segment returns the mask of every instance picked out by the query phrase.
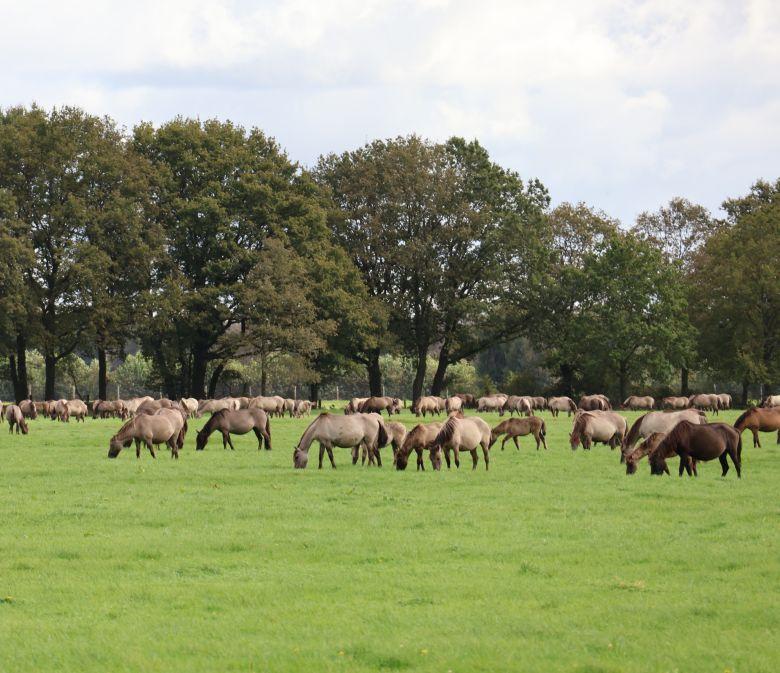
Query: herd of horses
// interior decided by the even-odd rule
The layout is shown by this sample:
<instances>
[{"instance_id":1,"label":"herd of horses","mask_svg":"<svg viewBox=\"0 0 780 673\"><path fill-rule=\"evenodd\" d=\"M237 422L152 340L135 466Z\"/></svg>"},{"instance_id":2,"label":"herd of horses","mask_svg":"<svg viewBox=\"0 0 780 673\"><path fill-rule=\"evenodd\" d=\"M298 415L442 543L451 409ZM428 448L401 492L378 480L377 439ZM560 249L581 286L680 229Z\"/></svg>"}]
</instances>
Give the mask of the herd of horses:
<instances>
[{"instance_id":1,"label":"herd of horses","mask_svg":"<svg viewBox=\"0 0 780 673\"><path fill-rule=\"evenodd\" d=\"M481 453L486 469L490 468L490 450L500 437L502 451L509 440L519 449L518 437L533 436L537 447L547 449L545 421L534 412L548 410L554 418L562 411L575 416L569 439L572 450L602 444L619 449L627 474L635 474L639 462L647 456L651 474L669 474L667 458L679 457L679 474L696 475L698 462L719 459L725 477L731 463L741 477L742 432L750 430L754 447L760 447L760 432L776 432L780 444L780 396L768 396L759 407L749 407L733 424L707 421L705 414L732 407L729 395L699 394L688 397L664 397L657 406L653 397L630 396L620 408L647 411L628 428L627 419L613 409L608 397L599 394L582 396L577 404L569 397L514 396L499 393L482 397L462 393L451 397L424 396L414 401L410 410L424 421L409 429L391 418L405 407L405 401L392 397L353 398L348 402L343 414L321 413L309 424L292 452L294 468L306 468L311 445L319 443L319 469L326 454L335 469L334 448L351 448L353 465L362 457L362 463L382 465L380 449L391 445L394 467L404 471L413 452L418 470L425 470L425 452L434 471L460 464L460 452L470 453L475 470ZM40 415L63 422L84 421L90 411L93 418L119 417L125 423L110 439L108 456L112 458L134 443L139 458L143 444L155 458L155 446L166 445L177 459L188 430L188 421L211 414L196 438L196 450L203 450L214 432L221 434L224 448L234 448L231 436L254 432L260 449L271 450L271 417L299 417L311 414L312 402L265 396L203 400L142 397L128 400L95 400L90 409L82 400L26 401L2 406L11 433L29 433L27 421ZM464 416L465 409L511 415L492 428L478 415ZM445 418L425 422L425 416L441 416Z\"/></svg>"}]
</instances>

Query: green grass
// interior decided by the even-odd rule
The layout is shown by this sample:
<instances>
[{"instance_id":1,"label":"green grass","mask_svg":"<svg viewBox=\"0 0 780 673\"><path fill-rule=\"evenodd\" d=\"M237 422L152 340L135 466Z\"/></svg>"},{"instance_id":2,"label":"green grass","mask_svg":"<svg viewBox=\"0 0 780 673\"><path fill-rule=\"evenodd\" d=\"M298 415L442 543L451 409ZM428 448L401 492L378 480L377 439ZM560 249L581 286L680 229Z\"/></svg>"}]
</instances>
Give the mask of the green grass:
<instances>
[{"instance_id":1,"label":"green grass","mask_svg":"<svg viewBox=\"0 0 780 673\"><path fill-rule=\"evenodd\" d=\"M537 452L525 438L519 451L494 447L490 472L471 472L467 455L459 471L435 473L352 467L347 450L336 451L337 470L316 470L316 454L305 472L292 470L291 449L308 420L272 420L274 451L258 453L253 435L237 439L235 452L224 451L215 436L204 452L195 454L193 428L178 463L162 450L156 461L127 449L113 462L106 458L108 439L119 422L88 420L84 426L36 420L27 437L0 436L0 671L438 671L576 671L774 672L780 669L778 515L780 454L773 435L763 434L764 449L753 449L746 433L742 480L733 471L722 480L718 461L701 465L699 478L651 477L646 463L630 478L607 447L573 453L566 442L571 420L545 415L550 450Z\"/></svg>"}]
</instances>

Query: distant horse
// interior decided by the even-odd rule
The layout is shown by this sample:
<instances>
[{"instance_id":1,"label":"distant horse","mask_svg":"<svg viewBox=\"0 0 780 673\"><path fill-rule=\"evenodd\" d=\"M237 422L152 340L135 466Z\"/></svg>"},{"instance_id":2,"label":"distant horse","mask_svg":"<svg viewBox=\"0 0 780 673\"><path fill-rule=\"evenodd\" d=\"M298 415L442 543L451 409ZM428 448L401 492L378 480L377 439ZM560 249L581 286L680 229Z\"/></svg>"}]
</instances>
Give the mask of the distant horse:
<instances>
[{"instance_id":1,"label":"distant horse","mask_svg":"<svg viewBox=\"0 0 780 673\"><path fill-rule=\"evenodd\" d=\"M507 440L512 439L517 449L519 450L518 437L533 434L536 441L536 447L539 451L540 441L544 446L547 451L546 436L546 425L543 419L535 416L525 418L511 418L500 423L496 427L492 429L489 446L492 447L499 436L504 435L501 446L501 450L504 450Z\"/></svg>"},{"instance_id":2,"label":"distant horse","mask_svg":"<svg viewBox=\"0 0 780 673\"><path fill-rule=\"evenodd\" d=\"M585 395L580 398L578 405L579 409L586 411L604 411L611 410L612 408L610 401L604 394L594 394L592 395Z\"/></svg>"},{"instance_id":3,"label":"distant horse","mask_svg":"<svg viewBox=\"0 0 780 673\"><path fill-rule=\"evenodd\" d=\"M506 400L502 408L502 414L508 410L512 416L515 412L519 415L525 413L527 417L533 415L533 398L526 396L519 396L511 395Z\"/></svg>"},{"instance_id":4,"label":"distant horse","mask_svg":"<svg viewBox=\"0 0 780 673\"><path fill-rule=\"evenodd\" d=\"M676 396L667 396L662 399L662 405L663 409L680 410L690 408L690 402L688 397Z\"/></svg>"},{"instance_id":5,"label":"distant horse","mask_svg":"<svg viewBox=\"0 0 780 673\"><path fill-rule=\"evenodd\" d=\"M181 406L185 409L190 418L196 418L198 411L198 400L190 397L191 398L181 398L180 402Z\"/></svg>"},{"instance_id":6,"label":"distant horse","mask_svg":"<svg viewBox=\"0 0 780 673\"><path fill-rule=\"evenodd\" d=\"M29 429L23 414L19 406L14 404L9 404L5 410L5 417L9 425L9 433L16 431L16 434L28 434Z\"/></svg>"},{"instance_id":7,"label":"distant horse","mask_svg":"<svg viewBox=\"0 0 780 673\"><path fill-rule=\"evenodd\" d=\"M462 398L458 396L454 396L446 399L445 402L445 412L449 414L455 411L461 411L464 407L464 402Z\"/></svg>"},{"instance_id":8,"label":"distant horse","mask_svg":"<svg viewBox=\"0 0 780 673\"><path fill-rule=\"evenodd\" d=\"M423 418L427 415L439 415L441 412L439 408L439 398L432 396L421 396L412 404L412 411L417 417L422 416Z\"/></svg>"},{"instance_id":9,"label":"distant horse","mask_svg":"<svg viewBox=\"0 0 780 673\"><path fill-rule=\"evenodd\" d=\"M691 407L704 411L709 411L718 415L720 406L720 400L718 395L714 394L697 394L689 396L689 403Z\"/></svg>"},{"instance_id":10,"label":"distant horse","mask_svg":"<svg viewBox=\"0 0 780 673\"><path fill-rule=\"evenodd\" d=\"M348 403L345 408L344 413L348 415L356 413L359 413L359 406L369 398L352 398Z\"/></svg>"},{"instance_id":11,"label":"distant horse","mask_svg":"<svg viewBox=\"0 0 780 673\"><path fill-rule=\"evenodd\" d=\"M693 424L688 421L680 421L660 443L657 450L649 457L652 475L670 474L664 456L671 450L675 451L680 457L679 475L682 476L684 469L690 477L692 473L692 460L707 461L718 458L722 467L722 477L727 474L729 467L726 456L730 457L739 477L741 477L741 436L733 427L724 423L712 423L700 425Z\"/></svg>"},{"instance_id":12,"label":"distant horse","mask_svg":"<svg viewBox=\"0 0 780 673\"><path fill-rule=\"evenodd\" d=\"M368 453L377 455L377 462L381 467L381 458L378 451L378 446L388 444L388 435L384 423L378 414L352 414L344 417L323 412L307 427L293 452L294 468L305 469L308 462L308 454L311 444L315 441L320 443L319 466L321 470L324 453L326 450L332 466L335 470L335 464L332 451L333 447L337 447L354 449L353 454L354 459L361 445L365 445Z\"/></svg>"},{"instance_id":13,"label":"distant horse","mask_svg":"<svg viewBox=\"0 0 780 673\"><path fill-rule=\"evenodd\" d=\"M734 424L734 428L738 431L741 436L745 429L749 429L753 435L753 447L761 447L759 432L778 432L777 440L780 444L780 407L776 407L760 408L752 407L740 415Z\"/></svg>"},{"instance_id":14,"label":"distant horse","mask_svg":"<svg viewBox=\"0 0 780 673\"><path fill-rule=\"evenodd\" d=\"M262 410L269 415L281 415L284 406L282 399L281 411L279 401L281 398L265 396L257 396L249 400L248 408L251 409L257 408Z\"/></svg>"},{"instance_id":15,"label":"distant horse","mask_svg":"<svg viewBox=\"0 0 780 673\"><path fill-rule=\"evenodd\" d=\"M36 420L38 415L38 411L36 405L33 401L28 399L20 401L18 406L22 412L23 416L27 419Z\"/></svg>"},{"instance_id":16,"label":"distant horse","mask_svg":"<svg viewBox=\"0 0 780 673\"><path fill-rule=\"evenodd\" d=\"M641 438L646 438L655 433L667 433L680 421L687 420L697 424L706 423L706 417L703 412L695 409L687 409L679 411L665 412L658 411L646 413L638 418L631 427L623 442L622 449L624 454L630 452L637 441Z\"/></svg>"},{"instance_id":17,"label":"distant horse","mask_svg":"<svg viewBox=\"0 0 780 673\"><path fill-rule=\"evenodd\" d=\"M465 393L458 393L454 396L460 398L463 402L463 408L476 409L476 403L475 396L471 394Z\"/></svg>"},{"instance_id":18,"label":"distant horse","mask_svg":"<svg viewBox=\"0 0 780 673\"><path fill-rule=\"evenodd\" d=\"M425 424L418 424L408 432L401 446L396 455L396 469L405 470L407 466L409 457L412 451L417 452L417 470L424 470L423 451L429 449L431 465L434 470L441 470L441 452L433 443L443 424L438 421Z\"/></svg>"},{"instance_id":19,"label":"distant horse","mask_svg":"<svg viewBox=\"0 0 780 673\"><path fill-rule=\"evenodd\" d=\"M532 408L535 410L542 410L547 409L547 401L545 397L539 396L529 398L532 402Z\"/></svg>"},{"instance_id":20,"label":"distant horse","mask_svg":"<svg viewBox=\"0 0 780 673\"><path fill-rule=\"evenodd\" d=\"M651 434L636 448L625 457L627 475L635 474L639 463L644 456L652 456L657 450L662 440L666 437L666 433L661 432L657 432ZM664 451L662 457L664 459L677 455L675 451L667 447ZM691 459L691 465L694 475L698 476L696 461Z\"/></svg>"},{"instance_id":21,"label":"distant horse","mask_svg":"<svg viewBox=\"0 0 780 673\"><path fill-rule=\"evenodd\" d=\"M218 431L222 434L224 450L229 445L233 451L234 447L230 434L244 435L253 430L258 441L258 450L262 449L264 441L266 451L271 449L271 434L269 416L262 409L257 408L234 410L225 409L214 412L210 418L196 436L196 450L200 451L204 449L212 433Z\"/></svg>"},{"instance_id":22,"label":"distant horse","mask_svg":"<svg viewBox=\"0 0 780 673\"><path fill-rule=\"evenodd\" d=\"M722 393L717 395L719 402L720 409L728 410L732 408L732 396L726 393Z\"/></svg>"},{"instance_id":23,"label":"distant horse","mask_svg":"<svg viewBox=\"0 0 780 673\"><path fill-rule=\"evenodd\" d=\"M761 407L765 408L769 408L776 407L780 406L780 395L768 395L762 402Z\"/></svg>"},{"instance_id":24,"label":"distant horse","mask_svg":"<svg viewBox=\"0 0 780 673\"><path fill-rule=\"evenodd\" d=\"M493 395L489 396L483 396L477 400L477 412L498 412L500 416L504 413L503 409L504 405L508 399L508 396L504 395Z\"/></svg>"},{"instance_id":25,"label":"distant horse","mask_svg":"<svg viewBox=\"0 0 780 673\"><path fill-rule=\"evenodd\" d=\"M650 410L654 408L655 404L654 398L650 396L630 396L621 404L621 408L625 409L636 410L646 409Z\"/></svg>"},{"instance_id":26,"label":"distant horse","mask_svg":"<svg viewBox=\"0 0 780 673\"><path fill-rule=\"evenodd\" d=\"M450 465L450 451L453 451L455 464L459 469L459 451L467 451L471 453L473 464L473 469L476 469L478 461L477 448L482 447L486 470L489 469L489 454L491 430L488 424L478 416L464 417L460 412L454 412L444 424L432 443L443 450L448 469Z\"/></svg>"},{"instance_id":27,"label":"distant horse","mask_svg":"<svg viewBox=\"0 0 780 673\"><path fill-rule=\"evenodd\" d=\"M297 417L308 416L310 415L313 404L310 400L297 400L294 409L294 415Z\"/></svg>"},{"instance_id":28,"label":"distant horse","mask_svg":"<svg viewBox=\"0 0 780 673\"><path fill-rule=\"evenodd\" d=\"M119 417L124 420L127 418L128 414L125 403L121 400L108 401L100 400L93 404L93 418L100 418Z\"/></svg>"},{"instance_id":29,"label":"distant horse","mask_svg":"<svg viewBox=\"0 0 780 673\"><path fill-rule=\"evenodd\" d=\"M178 431L175 425L169 417L161 415L140 414L127 421L111 439L109 445L108 458L116 458L123 448L130 446L135 441L137 458L140 458L141 448L140 450L141 441L145 444L153 458L157 458L153 446L165 443L170 448L172 457L178 459L178 448L177 441Z\"/></svg>"},{"instance_id":30,"label":"distant horse","mask_svg":"<svg viewBox=\"0 0 780 673\"><path fill-rule=\"evenodd\" d=\"M391 397L378 397L372 396L361 403L358 407L359 413L380 413L385 410L389 418L393 414L400 414L401 410L401 403L400 399Z\"/></svg>"},{"instance_id":31,"label":"distant horse","mask_svg":"<svg viewBox=\"0 0 780 673\"><path fill-rule=\"evenodd\" d=\"M548 407L551 413L555 417L557 417L561 411L566 411L568 416L577 411L577 405L571 398L563 396L565 397L551 397L548 401Z\"/></svg>"},{"instance_id":32,"label":"distant horse","mask_svg":"<svg viewBox=\"0 0 780 673\"><path fill-rule=\"evenodd\" d=\"M621 444L626 433L627 422L623 417L613 411L591 411L587 412L580 412L575 418L574 425L570 437L570 444L573 451L581 444L584 450L590 450L592 443L602 443L607 444L613 449Z\"/></svg>"}]
</instances>

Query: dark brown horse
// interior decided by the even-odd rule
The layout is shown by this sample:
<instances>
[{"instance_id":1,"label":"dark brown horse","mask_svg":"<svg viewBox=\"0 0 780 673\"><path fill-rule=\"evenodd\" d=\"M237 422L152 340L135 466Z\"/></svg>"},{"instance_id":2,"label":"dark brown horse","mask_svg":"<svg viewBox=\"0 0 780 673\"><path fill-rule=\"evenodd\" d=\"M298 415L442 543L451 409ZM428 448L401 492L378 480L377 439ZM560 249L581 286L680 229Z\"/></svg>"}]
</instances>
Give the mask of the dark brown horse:
<instances>
[{"instance_id":1,"label":"dark brown horse","mask_svg":"<svg viewBox=\"0 0 780 673\"><path fill-rule=\"evenodd\" d=\"M391 397L378 397L374 396L367 399L360 404L358 408L358 413L380 413L385 410L389 417L393 414L400 414L401 410L401 403L400 399Z\"/></svg>"},{"instance_id":2,"label":"dark brown horse","mask_svg":"<svg viewBox=\"0 0 780 673\"><path fill-rule=\"evenodd\" d=\"M741 477L741 436L733 427L724 423L714 423L699 425L686 421L681 421L663 439L650 457L651 475L670 474L665 459L672 450L680 456L679 474L681 477L685 469L690 477L692 473L692 460L707 461L718 458L722 467L722 476L726 475L729 469L727 455L730 457L739 477Z\"/></svg>"},{"instance_id":3,"label":"dark brown horse","mask_svg":"<svg viewBox=\"0 0 780 673\"><path fill-rule=\"evenodd\" d=\"M196 441L196 450L204 450L210 436L213 432L218 431L222 434L224 450L229 445L232 451L234 447L230 437L230 433L242 435L253 430L258 440L258 450L262 449L264 441L266 450L271 450L271 434L269 417L262 409L257 408L232 410L225 409L214 412L205 425L197 434Z\"/></svg>"},{"instance_id":4,"label":"dark brown horse","mask_svg":"<svg viewBox=\"0 0 780 673\"><path fill-rule=\"evenodd\" d=\"M734 428L741 434L747 429L751 430L753 437L753 447L761 447L759 435L758 432L778 432L777 440L780 444L780 407L776 407L760 408L752 407L739 416L734 424Z\"/></svg>"},{"instance_id":5,"label":"dark brown horse","mask_svg":"<svg viewBox=\"0 0 780 673\"><path fill-rule=\"evenodd\" d=\"M545 450L547 450L546 437L546 426L544 420L536 416L521 418L511 418L500 423L491 431L490 444L491 448L499 436L504 435L501 446L501 450L504 450L506 442L511 438L519 451L518 437L533 434L536 441L536 449L539 450L540 443L544 445Z\"/></svg>"},{"instance_id":6,"label":"dark brown horse","mask_svg":"<svg viewBox=\"0 0 780 673\"><path fill-rule=\"evenodd\" d=\"M654 432L647 437L641 444L630 452L625 456L626 470L626 474L629 475L636 473L638 463L646 456L651 455L657 450L661 442L666 436L666 432ZM676 455L675 450L667 450L663 457L665 459ZM696 462L694 459L692 462L692 468L694 475L698 476Z\"/></svg>"},{"instance_id":7,"label":"dark brown horse","mask_svg":"<svg viewBox=\"0 0 780 673\"><path fill-rule=\"evenodd\" d=\"M580 397L578 408L587 411L597 411L599 410L604 411L611 410L612 406L608 398L602 394L595 394L591 395L587 395Z\"/></svg>"}]
</instances>

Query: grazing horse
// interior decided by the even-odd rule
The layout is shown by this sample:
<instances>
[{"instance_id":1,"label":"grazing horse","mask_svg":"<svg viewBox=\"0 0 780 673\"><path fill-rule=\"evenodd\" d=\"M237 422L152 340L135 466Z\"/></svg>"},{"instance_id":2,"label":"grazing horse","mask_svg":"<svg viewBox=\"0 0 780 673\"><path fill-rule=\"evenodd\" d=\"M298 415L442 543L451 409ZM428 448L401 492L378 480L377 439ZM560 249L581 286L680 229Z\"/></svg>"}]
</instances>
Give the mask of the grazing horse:
<instances>
[{"instance_id":1,"label":"grazing horse","mask_svg":"<svg viewBox=\"0 0 780 673\"><path fill-rule=\"evenodd\" d=\"M561 411L566 411L568 416L570 417L572 413L577 413L577 404L569 397L562 396L564 397L551 397L548 401L547 405L553 417L557 417Z\"/></svg>"},{"instance_id":2,"label":"grazing horse","mask_svg":"<svg viewBox=\"0 0 780 673\"><path fill-rule=\"evenodd\" d=\"M689 403L691 407L704 411L714 412L717 416L720 406L720 400L718 395L714 394L696 394L689 397Z\"/></svg>"},{"instance_id":3,"label":"grazing horse","mask_svg":"<svg viewBox=\"0 0 780 673\"><path fill-rule=\"evenodd\" d=\"M505 435L502 441L501 448L502 452L508 439L512 439L517 449L519 450L518 437L533 434L536 441L536 447L539 451L540 441L544 446L547 451L546 436L546 424L541 418L534 416L525 418L511 418L500 423L491 432L490 442L489 446L491 447L500 435Z\"/></svg>"},{"instance_id":4,"label":"grazing horse","mask_svg":"<svg viewBox=\"0 0 780 673\"><path fill-rule=\"evenodd\" d=\"M627 455L625 459L626 465L626 475L636 474L638 464L644 456L651 456L657 451L661 441L665 438L667 433L661 432L657 432L651 434L636 448ZM677 455L673 449L665 449L662 457L665 459ZM691 459L691 465L694 475L698 476L696 461Z\"/></svg>"},{"instance_id":5,"label":"grazing horse","mask_svg":"<svg viewBox=\"0 0 780 673\"><path fill-rule=\"evenodd\" d=\"M381 414L382 411L386 411L389 418L393 414L400 414L401 410L401 403L400 399L391 397L376 397L372 396L361 403L358 407L359 413L377 413Z\"/></svg>"},{"instance_id":6,"label":"grazing horse","mask_svg":"<svg viewBox=\"0 0 780 673\"><path fill-rule=\"evenodd\" d=\"M345 415L349 415L359 413L359 406L369 398L352 398L346 406L344 411Z\"/></svg>"},{"instance_id":7,"label":"grazing horse","mask_svg":"<svg viewBox=\"0 0 780 673\"><path fill-rule=\"evenodd\" d=\"M187 413L190 418L196 418L198 411L198 400L194 398L180 398L180 404Z\"/></svg>"},{"instance_id":8,"label":"grazing horse","mask_svg":"<svg viewBox=\"0 0 780 673\"><path fill-rule=\"evenodd\" d=\"M477 448L481 446L487 471L489 467L489 455L491 431L489 425L479 417L465 417L459 412L454 412L447 420L433 441L433 444L443 450L448 469L450 466L450 451L453 450L455 466L459 468L459 451L467 451L471 453L473 464L473 469L476 469L478 461Z\"/></svg>"},{"instance_id":9,"label":"grazing horse","mask_svg":"<svg viewBox=\"0 0 780 673\"><path fill-rule=\"evenodd\" d=\"M188 416L187 412L182 409L172 408L162 408L155 413L155 415L160 415L169 419L172 423L177 432L175 441L177 450L183 448L188 428L187 420Z\"/></svg>"},{"instance_id":10,"label":"grazing horse","mask_svg":"<svg viewBox=\"0 0 780 673\"><path fill-rule=\"evenodd\" d=\"M310 400L297 400L294 409L294 415L297 417L308 416L310 415L313 404Z\"/></svg>"},{"instance_id":11,"label":"grazing horse","mask_svg":"<svg viewBox=\"0 0 780 673\"><path fill-rule=\"evenodd\" d=\"M258 440L258 450L262 449L264 441L266 451L271 449L271 436L269 416L260 408L234 410L224 409L213 413L202 429L196 435L196 450L200 451L204 449L211 434L216 430L222 434L224 450L229 445L232 451L234 448L230 434L244 435L253 430Z\"/></svg>"},{"instance_id":12,"label":"grazing horse","mask_svg":"<svg viewBox=\"0 0 780 673\"><path fill-rule=\"evenodd\" d=\"M500 395L495 395L481 397L477 401L477 412L498 412L501 417L504 413L503 408L509 396L504 395Z\"/></svg>"},{"instance_id":13,"label":"grazing horse","mask_svg":"<svg viewBox=\"0 0 780 673\"><path fill-rule=\"evenodd\" d=\"M638 410L642 409L646 409L650 410L654 408L655 404L654 398L650 396L629 396L621 405L622 409Z\"/></svg>"},{"instance_id":14,"label":"grazing horse","mask_svg":"<svg viewBox=\"0 0 780 673\"><path fill-rule=\"evenodd\" d=\"M475 396L471 394L463 393L458 393L454 396L461 399L463 403L463 407L465 408L476 409L476 403Z\"/></svg>"},{"instance_id":15,"label":"grazing horse","mask_svg":"<svg viewBox=\"0 0 780 673\"><path fill-rule=\"evenodd\" d=\"M391 444L393 455L393 464L396 464L397 454L407 435L407 430L403 423L395 421L389 421L384 423L387 433L387 443ZM365 444L362 448L362 453L361 464L365 464L367 457L369 461L369 465L373 464L374 460L374 456L369 454ZM353 453L353 465L358 461L355 453ZM384 448L387 444L377 446L378 450ZM357 451L353 448L353 452Z\"/></svg>"},{"instance_id":16,"label":"grazing horse","mask_svg":"<svg viewBox=\"0 0 780 673\"><path fill-rule=\"evenodd\" d=\"M140 458L140 445L143 441L153 458L157 458L153 446L165 443L171 450L171 457L178 459L178 452L177 437L179 432L171 418L161 415L139 414L126 422L110 440L108 458L116 458L124 447L128 447L134 440L136 447L136 457Z\"/></svg>"},{"instance_id":17,"label":"grazing horse","mask_svg":"<svg viewBox=\"0 0 780 673\"><path fill-rule=\"evenodd\" d=\"M780 395L769 395L761 402L761 407L765 408L769 408L776 407L780 406Z\"/></svg>"},{"instance_id":18,"label":"grazing horse","mask_svg":"<svg viewBox=\"0 0 780 673\"><path fill-rule=\"evenodd\" d=\"M36 405L32 400L26 399L19 402L19 407L24 417L33 420L37 419L38 411Z\"/></svg>"},{"instance_id":19,"label":"grazing horse","mask_svg":"<svg viewBox=\"0 0 780 673\"><path fill-rule=\"evenodd\" d=\"M667 433L680 421L687 420L697 424L706 423L706 417L703 412L693 409L687 409L679 411L664 412L658 411L646 413L638 418L631 427L623 442L622 448L624 455L631 451L636 442L641 438L646 438L655 433Z\"/></svg>"},{"instance_id":20,"label":"grazing horse","mask_svg":"<svg viewBox=\"0 0 780 673\"><path fill-rule=\"evenodd\" d=\"M133 398L124 402L128 413L131 416L135 415L141 405L148 401L153 401L153 398L149 396L144 396L146 397Z\"/></svg>"},{"instance_id":21,"label":"grazing horse","mask_svg":"<svg viewBox=\"0 0 780 673\"><path fill-rule=\"evenodd\" d=\"M607 411L613 409L609 400L604 394L595 394L591 395L585 395L581 397L578 405L579 409L586 411Z\"/></svg>"},{"instance_id":22,"label":"grazing horse","mask_svg":"<svg viewBox=\"0 0 780 673\"><path fill-rule=\"evenodd\" d=\"M540 396L536 396L530 398L532 402L532 408L535 409L543 410L547 408L547 401L545 397Z\"/></svg>"},{"instance_id":23,"label":"grazing horse","mask_svg":"<svg viewBox=\"0 0 780 673\"><path fill-rule=\"evenodd\" d=\"M682 410L690 407L690 402L688 397L676 396L667 396L662 399L662 407L665 409Z\"/></svg>"},{"instance_id":24,"label":"grazing horse","mask_svg":"<svg viewBox=\"0 0 780 673\"><path fill-rule=\"evenodd\" d=\"M651 474L656 475L669 474L665 458L669 451L675 451L680 457L679 475L682 476L684 470L692 477L692 460L707 461L718 458L722 467L722 477L727 474L729 467L726 456L730 456L739 477L741 477L741 435L730 425L723 423L713 423L698 425L682 420L663 439L650 457Z\"/></svg>"},{"instance_id":25,"label":"grazing horse","mask_svg":"<svg viewBox=\"0 0 780 673\"><path fill-rule=\"evenodd\" d=\"M80 421L84 423L87 416L88 416L89 410L85 402L79 399L75 399L67 401L68 414L68 418L75 418L76 422Z\"/></svg>"},{"instance_id":26,"label":"grazing horse","mask_svg":"<svg viewBox=\"0 0 780 673\"><path fill-rule=\"evenodd\" d=\"M5 410L5 417L9 425L9 433L13 433L15 428L17 434L28 434L29 429L20 407L14 404L9 404Z\"/></svg>"},{"instance_id":27,"label":"grazing horse","mask_svg":"<svg viewBox=\"0 0 780 673\"><path fill-rule=\"evenodd\" d=\"M417 470L424 470L423 451L427 449L430 453L431 466L435 470L441 470L441 452L433 443L443 424L438 421L425 424L419 424L409 431L396 455L395 465L397 470L405 470L408 464L408 459L412 451L417 452Z\"/></svg>"},{"instance_id":28,"label":"grazing horse","mask_svg":"<svg viewBox=\"0 0 780 673\"><path fill-rule=\"evenodd\" d=\"M128 414L125 403L121 400L108 401L100 400L93 404L93 418L107 418L117 416L125 420Z\"/></svg>"},{"instance_id":29,"label":"grazing horse","mask_svg":"<svg viewBox=\"0 0 780 673\"><path fill-rule=\"evenodd\" d=\"M778 432L777 440L780 444L780 407L759 408L751 407L738 417L733 427L738 431L741 436L745 429L749 429L753 435L753 447L761 447L759 432Z\"/></svg>"},{"instance_id":30,"label":"grazing horse","mask_svg":"<svg viewBox=\"0 0 780 673\"><path fill-rule=\"evenodd\" d=\"M512 415L516 412L520 415L524 413L528 416L533 416L533 398L526 396L513 396L508 397L501 410L500 415L507 411Z\"/></svg>"},{"instance_id":31,"label":"grazing horse","mask_svg":"<svg viewBox=\"0 0 780 673\"><path fill-rule=\"evenodd\" d=\"M319 460L319 468L321 469L324 454L326 450L332 466L335 470L335 465L332 449L336 447L353 449L353 463L356 462L359 449L364 444L369 455L376 454L378 463L381 467L381 459L377 447L388 444L388 434L381 416L377 414L353 414L346 416L333 415L326 412L321 414L307 427L293 452L294 468L305 469L308 462L308 454L311 444L315 441L320 443Z\"/></svg>"},{"instance_id":32,"label":"grazing horse","mask_svg":"<svg viewBox=\"0 0 780 673\"><path fill-rule=\"evenodd\" d=\"M449 414L456 411L461 411L464 407L464 400L459 396L454 396L446 399L445 402L445 412Z\"/></svg>"},{"instance_id":33,"label":"grazing horse","mask_svg":"<svg viewBox=\"0 0 780 673\"><path fill-rule=\"evenodd\" d=\"M440 413L439 402L439 398L432 396L421 396L412 404L412 411L417 417L421 416L424 418L427 414L432 415Z\"/></svg>"},{"instance_id":34,"label":"grazing horse","mask_svg":"<svg viewBox=\"0 0 780 673\"><path fill-rule=\"evenodd\" d=\"M719 401L719 405L720 409L728 410L732 408L732 396L726 393L717 394Z\"/></svg>"},{"instance_id":35,"label":"grazing horse","mask_svg":"<svg viewBox=\"0 0 780 673\"><path fill-rule=\"evenodd\" d=\"M621 444L626 433L627 423L623 417L613 411L590 411L586 412L579 412L575 419L573 428L570 437L570 444L573 451L581 444L585 450L590 450L592 443L601 443L608 444L612 449Z\"/></svg>"}]
</instances>

